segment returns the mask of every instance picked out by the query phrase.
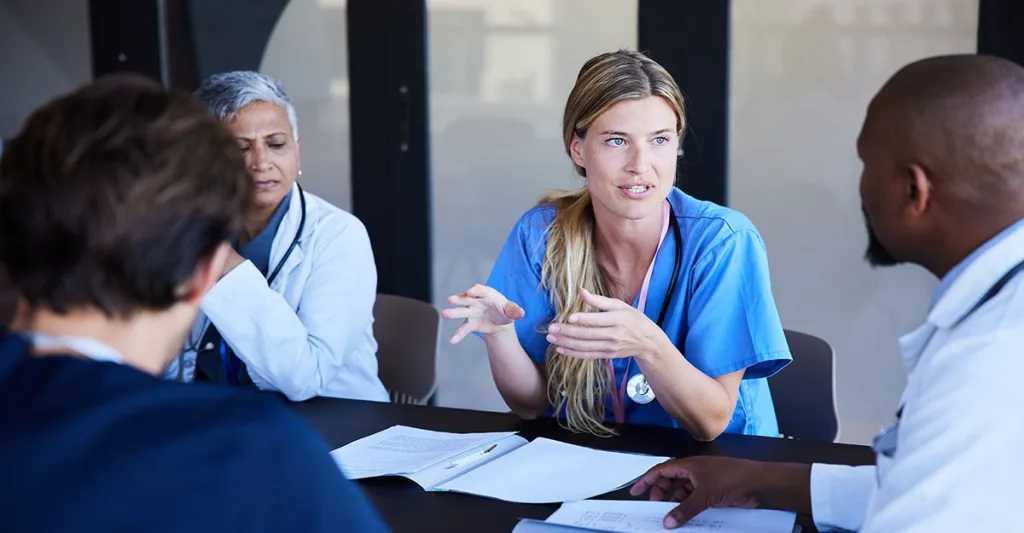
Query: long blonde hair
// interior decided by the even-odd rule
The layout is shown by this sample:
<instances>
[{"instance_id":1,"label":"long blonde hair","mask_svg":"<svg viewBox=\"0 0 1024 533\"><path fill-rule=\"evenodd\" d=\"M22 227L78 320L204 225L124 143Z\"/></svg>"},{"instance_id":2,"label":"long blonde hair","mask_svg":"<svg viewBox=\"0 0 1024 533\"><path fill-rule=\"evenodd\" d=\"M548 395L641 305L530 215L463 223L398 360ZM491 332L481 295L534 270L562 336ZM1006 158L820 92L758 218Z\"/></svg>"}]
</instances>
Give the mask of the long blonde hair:
<instances>
[{"instance_id":1,"label":"long blonde hair","mask_svg":"<svg viewBox=\"0 0 1024 533\"><path fill-rule=\"evenodd\" d=\"M580 287L602 296L612 296L610 280L598 261L595 244L595 218L589 189L584 187L574 191L558 191L547 194L540 202L555 206L556 213L550 228L542 270L542 283L549 293L556 315L553 321L564 322L574 313L594 311L578 297ZM621 50L595 56L583 65L566 103L563 119L563 139L566 151L571 157L570 146L574 137L582 139L595 119L617 102L660 96L670 104L677 116L677 133L681 136L685 126L684 101L679 87L663 67L639 52ZM558 413L565 411L564 426L573 431L607 436L614 433L605 423L605 403L613 385L608 381L607 360L575 359L558 354L550 345L545 356L549 401ZM586 178L586 169L574 164L576 172Z\"/></svg>"}]
</instances>

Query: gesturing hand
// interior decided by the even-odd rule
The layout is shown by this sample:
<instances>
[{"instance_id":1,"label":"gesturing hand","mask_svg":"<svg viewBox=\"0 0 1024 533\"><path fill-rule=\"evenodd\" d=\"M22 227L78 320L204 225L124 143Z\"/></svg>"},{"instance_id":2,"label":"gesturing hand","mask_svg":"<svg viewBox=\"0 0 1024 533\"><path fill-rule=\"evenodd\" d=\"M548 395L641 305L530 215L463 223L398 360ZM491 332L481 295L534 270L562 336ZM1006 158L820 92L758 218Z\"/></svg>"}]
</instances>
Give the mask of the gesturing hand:
<instances>
[{"instance_id":1,"label":"gesturing hand","mask_svg":"<svg viewBox=\"0 0 1024 533\"><path fill-rule=\"evenodd\" d=\"M450 344L457 344L470 333L479 333L486 336L495 334L511 326L513 322L525 316L525 311L518 305L510 301L498 291L490 287L478 284L469 288L466 292L448 297L447 302L457 307L443 310L441 314L443 318L450 319L462 318L466 321L460 326L450 340Z\"/></svg>"},{"instance_id":2,"label":"gesturing hand","mask_svg":"<svg viewBox=\"0 0 1024 533\"><path fill-rule=\"evenodd\" d=\"M751 461L719 457L706 457L702 456L676 460L663 463L654 467L638 480L631 489L631 495L638 496L650 490L650 500L679 502L678 506L668 513L663 522L666 528L672 529L683 525L706 509L721 507L755 508L760 505L754 494L761 470L761 463Z\"/></svg>"},{"instance_id":3,"label":"gesturing hand","mask_svg":"<svg viewBox=\"0 0 1024 533\"><path fill-rule=\"evenodd\" d=\"M664 335L658 326L639 310L620 300L596 295L581 288L578 295L587 303L601 312L591 313L578 313L571 315L565 323L553 323L549 326L547 340L551 344L556 345L557 352L571 357L597 359L608 359L634 356L641 357L654 351L653 342L657 335Z\"/></svg>"}]
</instances>

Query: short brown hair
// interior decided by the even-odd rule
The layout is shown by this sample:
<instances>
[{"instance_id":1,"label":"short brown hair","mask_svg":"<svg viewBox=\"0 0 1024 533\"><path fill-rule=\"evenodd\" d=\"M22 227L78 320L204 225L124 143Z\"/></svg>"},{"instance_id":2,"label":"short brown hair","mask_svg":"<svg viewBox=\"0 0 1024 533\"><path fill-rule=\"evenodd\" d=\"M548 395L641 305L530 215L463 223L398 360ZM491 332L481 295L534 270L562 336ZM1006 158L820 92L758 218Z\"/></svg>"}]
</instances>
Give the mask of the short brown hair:
<instances>
[{"instance_id":1,"label":"short brown hair","mask_svg":"<svg viewBox=\"0 0 1024 533\"><path fill-rule=\"evenodd\" d=\"M187 94L168 91L150 79L122 74L98 79L45 105L30 116L20 133L5 146L0 163L0 261L20 295L31 304L63 313L76 308L97 307L112 316L126 316L136 311L166 309L181 299L180 287L193 275L198 264L240 231L251 202L254 187L230 132Z\"/></svg>"}]
</instances>

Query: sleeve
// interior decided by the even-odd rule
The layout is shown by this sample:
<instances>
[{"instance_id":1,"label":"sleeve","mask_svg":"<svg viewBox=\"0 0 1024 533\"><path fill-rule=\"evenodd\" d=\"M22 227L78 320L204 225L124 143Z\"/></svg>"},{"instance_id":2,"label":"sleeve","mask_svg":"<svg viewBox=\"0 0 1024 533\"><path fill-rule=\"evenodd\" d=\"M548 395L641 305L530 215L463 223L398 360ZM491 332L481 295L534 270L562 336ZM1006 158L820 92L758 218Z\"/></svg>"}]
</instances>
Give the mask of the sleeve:
<instances>
[{"instance_id":1,"label":"sleeve","mask_svg":"<svg viewBox=\"0 0 1024 533\"><path fill-rule=\"evenodd\" d=\"M542 237L547 229L527 213L516 223L497 258L486 285L501 293L509 300L521 306L525 312L524 318L515 323L517 336L523 349L536 364L545 364L548 345L544 331L548 323L553 317L553 311L548 295L541 282L542 265L545 252L545 242Z\"/></svg>"},{"instance_id":2,"label":"sleeve","mask_svg":"<svg viewBox=\"0 0 1024 533\"><path fill-rule=\"evenodd\" d=\"M247 475L254 471L262 473L262 483L250 483L252 490L257 492L250 509L252 522L246 531L290 531L312 533L330 533L342 531L356 531L370 533L387 533L389 529L358 486L346 478L329 454L329 447L311 428L290 413L282 413L275 429L265 428L260 430L261 435L270 439L265 456L255 457ZM256 502L266 502L262 506Z\"/></svg>"},{"instance_id":3,"label":"sleeve","mask_svg":"<svg viewBox=\"0 0 1024 533\"><path fill-rule=\"evenodd\" d=\"M952 339L920 362L908 381L908 392L898 430L896 452L884 467L876 499L864 520L863 533L922 533L936 531L1024 531L1024 516L1015 509L1020 504L1019 489L1024 467L1021 445L1024 440L1024 425L1016 408L1024 404L1024 390L1018 381L1024 367L1020 329L1004 331L1002 342L992 342L1000 326L997 319L980 324L974 337Z\"/></svg>"},{"instance_id":4,"label":"sleeve","mask_svg":"<svg viewBox=\"0 0 1024 533\"><path fill-rule=\"evenodd\" d=\"M754 230L741 230L730 235L707 252L695 264L691 274L692 294L687 308L688 328L683 355L698 369L713 378L745 369L744 379L768 378L787 365L791 357L771 291L766 250L760 237Z\"/></svg>"},{"instance_id":5,"label":"sleeve","mask_svg":"<svg viewBox=\"0 0 1024 533\"><path fill-rule=\"evenodd\" d=\"M825 464L813 464L811 470L811 495L812 515L816 528L820 531L856 531L860 528L876 485L876 470L874 466L862 466L856 467Z\"/></svg>"},{"instance_id":6,"label":"sleeve","mask_svg":"<svg viewBox=\"0 0 1024 533\"><path fill-rule=\"evenodd\" d=\"M251 262L243 262L221 279L203 299L202 308L232 349L245 364L253 381L259 388L279 391L292 401L302 401L322 394L329 383L342 373L357 371L365 374L361 388L346 391L345 397L357 399L387 401L387 393L377 378L376 368L357 368L376 364L376 358L369 361L358 360L358 347L372 321L377 282L374 260L367 232L360 222L354 218L349 224L321 224L319 237L309 258L313 261L301 297L301 304L296 312L281 295L270 288L261 274Z\"/></svg>"}]
</instances>

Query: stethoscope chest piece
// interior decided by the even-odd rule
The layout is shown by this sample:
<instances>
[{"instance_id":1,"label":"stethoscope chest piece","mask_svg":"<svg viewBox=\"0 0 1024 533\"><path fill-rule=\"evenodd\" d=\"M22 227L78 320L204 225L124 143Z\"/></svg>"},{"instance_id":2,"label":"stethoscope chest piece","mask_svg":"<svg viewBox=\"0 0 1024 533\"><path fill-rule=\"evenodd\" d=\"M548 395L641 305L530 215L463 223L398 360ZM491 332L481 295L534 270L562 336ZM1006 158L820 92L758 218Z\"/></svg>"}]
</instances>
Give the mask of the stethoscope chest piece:
<instances>
[{"instance_id":1,"label":"stethoscope chest piece","mask_svg":"<svg viewBox=\"0 0 1024 533\"><path fill-rule=\"evenodd\" d=\"M643 374L636 374L629 379L626 386L627 394L632 401L638 404L647 404L651 402L655 399L655 394L653 390L649 385Z\"/></svg>"}]
</instances>

